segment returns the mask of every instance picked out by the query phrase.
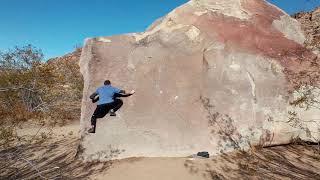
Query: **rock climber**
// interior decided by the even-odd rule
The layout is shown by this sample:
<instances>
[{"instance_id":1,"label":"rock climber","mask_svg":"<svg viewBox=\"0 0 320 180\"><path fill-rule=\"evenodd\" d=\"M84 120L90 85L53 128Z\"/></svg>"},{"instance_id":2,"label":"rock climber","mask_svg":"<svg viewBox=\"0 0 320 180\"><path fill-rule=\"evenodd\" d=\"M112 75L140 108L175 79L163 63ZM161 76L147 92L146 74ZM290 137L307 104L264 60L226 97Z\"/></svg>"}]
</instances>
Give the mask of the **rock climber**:
<instances>
[{"instance_id":1,"label":"rock climber","mask_svg":"<svg viewBox=\"0 0 320 180\"><path fill-rule=\"evenodd\" d=\"M117 97L127 97L132 95L136 92L133 90L129 93L127 93L123 90L121 90L115 87L111 86L111 84L110 80L106 80L103 86L99 87L90 97L93 103L98 102L95 110L91 118L91 128L87 131L90 133L95 133L96 127L96 122L98 118L102 118L109 112L111 117L112 116L116 116L115 112L119 109L120 109L123 104L123 101Z\"/></svg>"}]
</instances>

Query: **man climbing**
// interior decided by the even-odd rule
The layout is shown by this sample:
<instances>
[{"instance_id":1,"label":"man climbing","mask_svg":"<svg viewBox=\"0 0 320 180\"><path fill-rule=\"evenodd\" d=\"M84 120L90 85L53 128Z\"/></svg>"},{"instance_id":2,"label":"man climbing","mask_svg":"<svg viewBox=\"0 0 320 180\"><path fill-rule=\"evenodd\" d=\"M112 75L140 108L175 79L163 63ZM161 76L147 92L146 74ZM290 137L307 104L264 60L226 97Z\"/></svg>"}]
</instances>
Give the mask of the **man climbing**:
<instances>
[{"instance_id":1,"label":"man climbing","mask_svg":"<svg viewBox=\"0 0 320 180\"><path fill-rule=\"evenodd\" d=\"M109 79L104 82L104 86L99 87L90 97L93 103L98 102L97 106L91 118L91 128L87 131L90 133L95 133L96 127L96 121L98 118L102 118L109 112L111 117L112 116L116 116L116 111L123 105L123 101L116 97L127 97L132 95L136 92L133 89L130 93L126 94L124 90L121 90L115 87L111 86L111 83Z\"/></svg>"}]
</instances>

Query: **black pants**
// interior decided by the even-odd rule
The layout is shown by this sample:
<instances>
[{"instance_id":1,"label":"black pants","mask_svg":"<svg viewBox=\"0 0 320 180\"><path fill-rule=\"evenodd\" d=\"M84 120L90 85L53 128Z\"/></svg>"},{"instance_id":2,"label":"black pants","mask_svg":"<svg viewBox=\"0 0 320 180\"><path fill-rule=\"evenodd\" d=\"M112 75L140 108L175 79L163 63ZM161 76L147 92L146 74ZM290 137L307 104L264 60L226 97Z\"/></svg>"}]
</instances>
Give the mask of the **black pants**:
<instances>
[{"instance_id":1,"label":"black pants","mask_svg":"<svg viewBox=\"0 0 320 180\"><path fill-rule=\"evenodd\" d=\"M96 127L96 121L98 118L102 118L112 109L113 109L115 113L118 109L120 109L123 104L123 101L120 99L115 99L114 102L106 104L98 105L97 106L92 116L91 121L91 125L95 127L94 128Z\"/></svg>"}]
</instances>

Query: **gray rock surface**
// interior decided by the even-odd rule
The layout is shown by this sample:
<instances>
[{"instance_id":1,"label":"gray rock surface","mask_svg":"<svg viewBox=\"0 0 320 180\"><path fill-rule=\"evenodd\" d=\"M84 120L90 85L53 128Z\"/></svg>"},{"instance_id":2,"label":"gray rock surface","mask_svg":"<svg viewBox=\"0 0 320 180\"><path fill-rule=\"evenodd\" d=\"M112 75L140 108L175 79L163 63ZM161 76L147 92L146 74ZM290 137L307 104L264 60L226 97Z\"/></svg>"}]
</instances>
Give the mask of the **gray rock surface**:
<instances>
[{"instance_id":1,"label":"gray rock surface","mask_svg":"<svg viewBox=\"0 0 320 180\"><path fill-rule=\"evenodd\" d=\"M83 157L87 160L98 159L102 160L144 156L150 157L159 156L187 156L200 151L207 151L212 155L238 148L245 149L255 145L265 146L288 143L294 138L299 137L305 140L314 141L319 138L319 125L311 119L320 119L319 109L306 110L290 106L290 101L295 98L291 92L302 85L310 87L319 85L318 79L312 75L307 76L301 72L311 71L319 74L319 69L310 65L319 62L316 56L302 45L304 37L299 24L278 8L264 1L258 0L217 0L192 0L176 9L148 28L147 32L87 39L83 49L80 63L81 71L84 77L84 88L82 106L81 122ZM87 134L86 130L90 125L90 118L96 105L91 103L89 96L106 79L110 79L114 85L128 90L135 89L137 94L124 100L124 105L120 110L117 117L108 116L98 120L97 134ZM288 114L289 110L297 114Z\"/></svg>"}]
</instances>

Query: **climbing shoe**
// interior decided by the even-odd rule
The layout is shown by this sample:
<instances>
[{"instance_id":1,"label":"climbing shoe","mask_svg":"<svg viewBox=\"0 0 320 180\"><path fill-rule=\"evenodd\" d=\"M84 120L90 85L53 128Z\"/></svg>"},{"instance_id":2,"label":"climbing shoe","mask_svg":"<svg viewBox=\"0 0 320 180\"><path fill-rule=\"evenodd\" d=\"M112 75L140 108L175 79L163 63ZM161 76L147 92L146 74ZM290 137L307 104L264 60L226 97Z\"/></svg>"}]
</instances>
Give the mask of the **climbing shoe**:
<instances>
[{"instance_id":1,"label":"climbing shoe","mask_svg":"<svg viewBox=\"0 0 320 180\"><path fill-rule=\"evenodd\" d=\"M89 133L95 133L95 128L93 127L89 129L88 132Z\"/></svg>"},{"instance_id":2,"label":"climbing shoe","mask_svg":"<svg viewBox=\"0 0 320 180\"><path fill-rule=\"evenodd\" d=\"M110 110L110 116L116 116L116 112L115 114L114 110Z\"/></svg>"}]
</instances>

